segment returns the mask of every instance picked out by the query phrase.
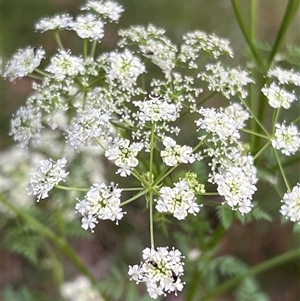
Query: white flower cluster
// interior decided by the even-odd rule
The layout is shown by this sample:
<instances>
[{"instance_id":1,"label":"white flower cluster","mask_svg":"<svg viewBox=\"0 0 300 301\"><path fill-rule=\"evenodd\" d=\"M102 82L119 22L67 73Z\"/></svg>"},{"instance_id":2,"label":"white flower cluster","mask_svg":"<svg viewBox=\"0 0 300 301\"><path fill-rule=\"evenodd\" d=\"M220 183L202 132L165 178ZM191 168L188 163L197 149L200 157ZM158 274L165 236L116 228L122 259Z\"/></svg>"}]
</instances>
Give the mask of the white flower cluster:
<instances>
[{"instance_id":1,"label":"white flower cluster","mask_svg":"<svg viewBox=\"0 0 300 301\"><path fill-rule=\"evenodd\" d=\"M133 104L140 109L137 114L136 114L139 120L142 124L149 122L155 123L160 122L166 122L164 121L170 122L174 121L179 117L179 113L177 108L175 104L169 103L162 99L154 97L150 97L150 98L143 101L134 101Z\"/></svg>"},{"instance_id":2,"label":"white flower cluster","mask_svg":"<svg viewBox=\"0 0 300 301\"><path fill-rule=\"evenodd\" d=\"M165 149L161 151L161 157L164 163L168 166L175 166L182 163L186 164L189 163L193 163L195 160L195 154L194 156L192 147L184 145L182 146L178 145L175 140L169 137L164 137L162 142L165 147Z\"/></svg>"},{"instance_id":3,"label":"white flower cluster","mask_svg":"<svg viewBox=\"0 0 300 301\"><path fill-rule=\"evenodd\" d=\"M249 72L243 70L232 68L234 69L226 69L222 67L220 62L214 64L207 64L205 67L207 72L202 72L198 74L198 77L207 82L208 82L208 89L211 91L221 92L227 99L229 99L236 94L242 98L247 98L248 92L243 88L250 83L255 83L249 76Z\"/></svg>"},{"instance_id":4,"label":"white flower cluster","mask_svg":"<svg viewBox=\"0 0 300 301\"><path fill-rule=\"evenodd\" d=\"M132 120L136 120L135 128L137 129L135 133L133 133L133 138L143 142L143 143L147 151L149 148L151 131L148 130L155 123L155 134L159 137L164 137L166 133L178 135L179 131L180 131L178 127L170 125L170 123L175 122L179 116L179 106L173 103L170 103L164 99L158 97L154 97L150 96L150 98L143 101L133 101L134 105L140 109L132 114Z\"/></svg>"},{"instance_id":5,"label":"white flower cluster","mask_svg":"<svg viewBox=\"0 0 300 301\"><path fill-rule=\"evenodd\" d=\"M300 133L298 129L295 125L292 124L288 126L284 125L286 124L284 123L280 124L276 124L275 127L276 128L275 132L274 137L271 141L274 148L280 150L284 155L289 156L293 154L299 150L300 146Z\"/></svg>"},{"instance_id":6,"label":"white flower cluster","mask_svg":"<svg viewBox=\"0 0 300 301\"><path fill-rule=\"evenodd\" d=\"M101 41L104 35L104 24L101 19L100 21L97 16L92 14L89 14L85 15L81 15L77 16L76 21L73 22L73 28L75 32L76 32L78 36L84 39L88 39Z\"/></svg>"},{"instance_id":7,"label":"white flower cluster","mask_svg":"<svg viewBox=\"0 0 300 301\"><path fill-rule=\"evenodd\" d=\"M20 107L16 113L13 116L11 123L11 129L10 133L14 138L14 140L18 142L20 147L23 148L27 147L30 142L34 145L38 144L40 140L40 133L43 127L42 122L42 114L39 108L30 104L25 107Z\"/></svg>"},{"instance_id":8,"label":"white flower cluster","mask_svg":"<svg viewBox=\"0 0 300 301\"><path fill-rule=\"evenodd\" d=\"M159 296L165 296L169 293L174 292L177 296L177 291L181 291L185 283L181 281L180 277L183 275L183 265L181 252L173 247L170 252L167 247L158 247L157 250L148 248L143 249L143 256L144 262L141 262L140 265L129 266L129 270L128 274L132 277L130 278L137 283L145 282L149 294L151 298L155 299Z\"/></svg>"},{"instance_id":9,"label":"white flower cluster","mask_svg":"<svg viewBox=\"0 0 300 301\"><path fill-rule=\"evenodd\" d=\"M296 86L300 86L300 73L293 70L286 70L279 67L274 68L276 69L272 69L268 71L267 76L271 78L271 77L275 77L279 83L279 84L283 85L284 84L292 84Z\"/></svg>"},{"instance_id":10,"label":"white flower cluster","mask_svg":"<svg viewBox=\"0 0 300 301\"><path fill-rule=\"evenodd\" d=\"M69 173L64 170L67 161L64 157L56 162L51 159L43 160L39 162L39 164L31 174L30 182L28 186L28 195L37 195L37 201L48 197L48 192L57 184L61 181L64 180Z\"/></svg>"},{"instance_id":11,"label":"white flower cluster","mask_svg":"<svg viewBox=\"0 0 300 301\"><path fill-rule=\"evenodd\" d=\"M289 109L291 105L296 99L295 93L291 93L280 87L277 84L273 83L268 87L269 86L264 86L261 91L267 97L269 105L274 108L278 108L282 107L286 109Z\"/></svg>"},{"instance_id":12,"label":"white flower cluster","mask_svg":"<svg viewBox=\"0 0 300 301\"><path fill-rule=\"evenodd\" d=\"M111 1L103 1L99 0L95 1L96 0L89 0L82 8L81 6L81 10L86 10L91 11L96 14L98 18L100 17L104 19L106 22L106 18L107 19L112 22L118 22L119 19L124 10L123 7L115 2Z\"/></svg>"},{"instance_id":13,"label":"white flower cluster","mask_svg":"<svg viewBox=\"0 0 300 301\"><path fill-rule=\"evenodd\" d=\"M196 125L201 129L216 136L218 140L220 140L226 144L226 140L233 141L237 141L240 137L239 130L245 126L245 122L250 116L248 112L244 110L240 104L235 103L228 106L224 111L221 107L218 111L214 108L200 108L197 112L204 117L195 121Z\"/></svg>"},{"instance_id":14,"label":"white flower cluster","mask_svg":"<svg viewBox=\"0 0 300 301\"><path fill-rule=\"evenodd\" d=\"M52 17L48 17L40 19L35 25L35 27L36 31L40 31L43 32L53 30L59 30L66 29L68 30L72 28L73 22L73 17L68 14L59 14Z\"/></svg>"},{"instance_id":15,"label":"white flower cluster","mask_svg":"<svg viewBox=\"0 0 300 301\"><path fill-rule=\"evenodd\" d=\"M201 205L198 205L196 201L196 197L194 193L193 189L191 189L187 181L181 180L174 184L175 188L166 187L162 187L159 192L159 198L154 200L158 203L155 208L160 212L168 212L173 214L173 216L179 220L185 219L188 213L195 215L200 211Z\"/></svg>"},{"instance_id":16,"label":"white flower cluster","mask_svg":"<svg viewBox=\"0 0 300 301\"><path fill-rule=\"evenodd\" d=\"M251 202L252 196L257 189L255 185L257 181L256 174L256 169L253 163L253 159L250 155L246 156L238 155L238 153L232 153L226 158L220 162L220 166L217 171L210 180L213 183L217 184L217 190L219 194L225 198L225 203L229 205L233 210L238 210L242 215L246 214L250 212L253 206Z\"/></svg>"},{"instance_id":17,"label":"white flower cluster","mask_svg":"<svg viewBox=\"0 0 300 301\"><path fill-rule=\"evenodd\" d=\"M103 58L99 58L98 62L103 62L104 68L107 73L107 77L109 84L113 84L113 80L117 80L117 85L121 85L121 88L125 90L136 84L137 77L146 71L145 67L138 57L134 56L127 48L123 53L113 52L112 51L109 55L105 55Z\"/></svg>"},{"instance_id":18,"label":"white flower cluster","mask_svg":"<svg viewBox=\"0 0 300 301\"><path fill-rule=\"evenodd\" d=\"M150 84L152 88L152 94L157 97L161 97L168 102L176 104L178 110L181 110L183 106L185 101L189 102L184 104L189 105L192 112L196 111L196 100L203 91L203 89L193 86L194 82L194 78L189 76L184 76L177 72L173 72L171 76L167 77L165 80L157 79L153 79ZM172 86L172 89L169 87Z\"/></svg>"},{"instance_id":19,"label":"white flower cluster","mask_svg":"<svg viewBox=\"0 0 300 301\"><path fill-rule=\"evenodd\" d=\"M65 301L83 301L81 300L88 301L104 301L104 300L99 293L99 292L94 289L89 279L84 276L78 276L72 281L67 282L63 283L60 289L61 294Z\"/></svg>"},{"instance_id":20,"label":"white flower cluster","mask_svg":"<svg viewBox=\"0 0 300 301\"><path fill-rule=\"evenodd\" d=\"M84 112L78 112L77 117L74 118L72 123L68 129L66 130L67 134L67 141L73 148L77 149L89 139L92 138L102 138L107 139L108 142L111 138L112 134L112 128L110 122L111 116L105 112L102 111L102 109L91 108L87 108Z\"/></svg>"},{"instance_id":21,"label":"white flower cluster","mask_svg":"<svg viewBox=\"0 0 300 301\"><path fill-rule=\"evenodd\" d=\"M132 26L126 30L120 30L118 34L122 37L119 42L119 46L122 47L129 45L136 44L138 45L139 49L144 56L151 59L152 63L158 66L164 72L166 76L169 76L171 71L175 66L175 60L177 49L175 45L168 39L164 35L165 31L157 28L149 24L147 28L140 26Z\"/></svg>"},{"instance_id":22,"label":"white flower cluster","mask_svg":"<svg viewBox=\"0 0 300 301\"><path fill-rule=\"evenodd\" d=\"M300 183L297 184L297 185L293 187L292 191L285 193L282 200L283 205L281 206L280 213L288 219L293 222L298 222L299 225L300 223Z\"/></svg>"},{"instance_id":23,"label":"white flower cluster","mask_svg":"<svg viewBox=\"0 0 300 301\"><path fill-rule=\"evenodd\" d=\"M104 183L100 184L93 184L90 189L85 196L83 200L79 200L74 209L79 212L83 216L82 221L82 228L86 230L89 229L93 232L99 219L106 220L108 219L114 221L118 224L118 222L126 213L120 207L120 201L122 189L117 188L116 184L112 183L108 186Z\"/></svg>"},{"instance_id":24,"label":"white flower cluster","mask_svg":"<svg viewBox=\"0 0 300 301\"><path fill-rule=\"evenodd\" d=\"M67 77L73 77L84 72L83 59L79 57L71 55L70 52L71 51L59 50L57 54L51 58L51 60L50 64L46 69L46 71L51 73L55 80L62 81Z\"/></svg>"},{"instance_id":25,"label":"white flower cluster","mask_svg":"<svg viewBox=\"0 0 300 301\"><path fill-rule=\"evenodd\" d=\"M76 20L72 19L74 18L68 14L59 14L52 17L43 18L36 23L35 29L42 32L54 30L58 31L63 29L67 30L71 30L75 31L78 36L84 39L94 40L100 42L104 34L103 28L105 23L108 21L112 22L116 22L120 19L121 14L124 10L123 7L114 2L110 1L95 1L91 0L86 3L81 9L82 10L88 11L87 14L77 16Z\"/></svg>"},{"instance_id":26,"label":"white flower cluster","mask_svg":"<svg viewBox=\"0 0 300 301\"><path fill-rule=\"evenodd\" d=\"M114 161L114 164L119 167L117 172L120 176L125 177L131 174L132 170L139 164L139 160L136 157L143 147L143 143L134 143L130 144L130 141L127 139L116 137L111 145L105 153L105 155L109 160Z\"/></svg>"},{"instance_id":27,"label":"white flower cluster","mask_svg":"<svg viewBox=\"0 0 300 301\"><path fill-rule=\"evenodd\" d=\"M18 50L7 63L3 75L4 78L9 78L11 82L17 78L21 78L33 72L40 64L41 60L45 58L45 52L42 48L26 47L28 48Z\"/></svg>"},{"instance_id":28,"label":"white flower cluster","mask_svg":"<svg viewBox=\"0 0 300 301\"><path fill-rule=\"evenodd\" d=\"M189 68L193 68L197 69L198 67L196 62L201 52L203 52L208 55L215 59L216 59L221 55L228 55L233 58L233 51L229 45L229 41L225 39L221 39L214 34L209 35L201 31L197 30L193 32L190 32L183 36L184 43L182 44L178 58L184 63L188 62Z\"/></svg>"}]
</instances>

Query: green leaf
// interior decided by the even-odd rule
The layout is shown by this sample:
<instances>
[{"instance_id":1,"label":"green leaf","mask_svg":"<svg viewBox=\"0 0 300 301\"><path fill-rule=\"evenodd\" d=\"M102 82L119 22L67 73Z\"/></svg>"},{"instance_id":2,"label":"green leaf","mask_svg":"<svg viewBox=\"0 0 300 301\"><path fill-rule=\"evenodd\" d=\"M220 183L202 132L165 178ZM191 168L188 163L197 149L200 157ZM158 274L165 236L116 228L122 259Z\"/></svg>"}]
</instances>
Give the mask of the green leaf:
<instances>
[{"instance_id":1,"label":"green leaf","mask_svg":"<svg viewBox=\"0 0 300 301\"><path fill-rule=\"evenodd\" d=\"M35 233L31 230L27 228L12 228L5 234L4 242L7 247L10 251L14 252L23 256L31 262L31 263L36 264L37 262L37 255L41 242L41 238Z\"/></svg>"},{"instance_id":2,"label":"green leaf","mask_svg":"<svg viewBox=\"0 0 300 301\"><path fill-rule=\"evenodd\" d=\"M265 220L271 222L272 222L272 217L262 209L255 204L254 205L254 206L251 212L252 215L255 220Z\"/></svg>"},{"instance_id":3,"label":"green leaf","mask_svg":"<svg viewBox=\"0 0 300 301\"><path fill-rule=\"evenodd\" d=\"M215 259L218 266L218 268L221 273L221 274L230 276L241 275L247 273L248 269L247 265L234 257L230 256L223 256Z\"/></svg>"},{"instance_id":4,"label":"green leaf","mask_svg":"<svg viewBox=\"0 0 300 301\"><path fill-rule=\"evenodd\" d=\"M244 301L268 301L269 299L266 294L263 293L259 291L259 288L255 280L251 277L246 277L241 283L237 289L235 293L235 300Z\"/></svg>"},{"instance_id":5,"label":"green leaf","mask_svg":"<svg viewBox=\"0 0 300 301\"><path fill-rule=\"evenodd\" d=\"M234 213L230 207L226 205L222 205L218 207L217 208L217 214L221 222L221 223L226 230L230 227L234 219Z\"/></svg>"}]
</instances>

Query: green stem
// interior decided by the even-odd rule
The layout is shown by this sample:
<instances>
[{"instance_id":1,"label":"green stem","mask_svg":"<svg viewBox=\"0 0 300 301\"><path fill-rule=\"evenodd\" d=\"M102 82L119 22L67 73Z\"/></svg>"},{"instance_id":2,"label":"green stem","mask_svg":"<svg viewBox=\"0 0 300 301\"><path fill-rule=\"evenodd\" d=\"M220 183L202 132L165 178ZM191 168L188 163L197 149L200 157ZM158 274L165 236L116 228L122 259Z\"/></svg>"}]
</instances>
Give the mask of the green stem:
<instances>
[{"instance_id":1,"label":"green stem","mask_svg":"<svg viewBox=\"0 0 300 301\"><path fill-rule=\"evenodd\" d=\"M150 223L150 237L151 249L154 249L154 236L153 219L153 193L154 192L150 191L149 209Z\"/></svg>"},{"instance_id":2,"label":"green stem","mask_svg":"<svg viewBox=\"0 0 300 301\"><path fill-rule=\"evenodd\" d=\"M150 173L149 178L150 176L149 180L151 183L152 184L153 179L152 181L153 164L154 149L154 145L155 141L154 142L155 134L155 123L152 123L151 133L150 144L150 158L149 175Z\"/></svg>"},{"instance_id":3,"label":"green stem","mask_svg":"<svg viewBox=\"0 0 300 301\"><path fill-rule=\"evenodd\" d=\"M57 43L60 49L64 50L64 47L61 41L60 36L58 31L55 31L54 36Z\"/></svg>"},{"instance_id":4,"label":"green stem","mask_svg":"<svg viewBox=\"0 0 300 301\"><path fill-rule=\"evenodd\" d=\"M153 170L153 160L155 145L155 123L152 124L150 143L150 157L149 176L149 180L151 191L150 189L149 198L149 213L150 219L149 217L150 227L150 237L151 249L154 249L154 238L153 219L153 174L152 176Z\"/></svg>"},{"instance_id":5,"label":"green stem","mask_svg":"<svg viewBox=\"0 0 300 301\"><path fill-rule=\"evenodd\" d=\"M277 34L276 39L275 41L268 59L268 70L272 64L273 60L279 49L283 41L288 28L293 20L294 17L298 10L298 8L300 1L298 0L289 0L289 1L286 8L284 16Z\"/></svg>"},{"instance_id":6,"label":"green stem","mask_svg":"<svg viewBox=\"0 0 300 301\"><path fill-rule=\"evenodd\" d=\"M248 272L242 275L239 275L229 280L215 288L212 292L210 292L202 297L199 301L216 300L216 296L217 297L226 292L237 285L245 278L248 276L254 276L268 270L292 260L300 256L300 252L299 247L295 249L291 250L259 264L250 269Z\"/></svg>"},{"instance_id":7,"label":"green stem","mask_svg":"<svg viewBox=\"0 0 300 301\"><path fill-rule=\"evenodd\" d=\"M106 149L98 139L94 137L93 139L105 152Z\"/></svg>"},{"instance_id":8,"label":"green stem","mask_svg":"<svg viewBox=\"0 0 300 301\"><path fill-rule=\"evenodd\" d=\"M88 48L88 40L86 39L84 39L83 44L83 58L86 59L87 58Z\"/></svg>"},{"instance_id":9,"label":"green stem","mask_svg":"<svg viewBox=\"0 0 300 301\"><path fill-rule=\"evenodd\" d=\"M95 285L97 281L73 250L70 247L65 239L56 235L56 234L49 229L44 226L38 221L32 217L23 210L16 207L9 202L5 197L1 195L0 198L2 203L15 213L15 214L21 218L37 232L44 237L45 237L52 241L69 259L77 269L91 281L91 283Z\"/></svg>"},{"instance_id":10,"label":"green stem","mask_svg":"<svg viewBox=\"0 0 300 301\"><path fill-rule=\"evenodd\" d=\"M259 118L257 118L251 109L247 104L241 97L240 99L241 101L244 105L249 111L252 117L253 118L254 118L256 122L260 127L266 134L269 137L270 136L266 129L264 127L259 120Z\"/></svg>"},{"instance_id":11,"label":"green stem","mask_svg":"<svg viewBox=\"0 0 300 301\"><path fill-rule=\"evenodd\" d=\"M251 0L249 1L250 15L250 29L249 36L251 41L254 41L256 36L256 19L257 1L255 0Z\"/></svg>"},{"instance_id":12,"label":"green stem","mask_svg":"<svg viewBox=\"0 0 300 301\"><path fill-rule=\"evenodd\" d=\"M254 159L254 160L259 157L260 154L269 146L270 142L270 139L268 142L264 144L262 148L255 154Z\"/></svg>"},{"instance_id":13,"label":"green stem","mask_svg":"<svg viewBox=\"0 0 300 301\"><path fill-rule=\"evenodd\" d=\"M83 188L69 187L63 186L56 184L54 187L61 190L72 191L80 191L84 192L89 191L89 188Z\"/></svg>"},{"instance_id":14,"label":"green stem","mask_svg":"<svg viewBox=\"0 0 300 301\"><path fill-rule=\"evenodd\" d=\"M97 41L93 41L91 46L90 55L92 57L94 57L95 52L97 44Z\"/></svg>"},{"instance_id":15,"label":"green stem","mask_svg":"<svg viewBox=\"0 0 300 301\"><path fill-rule=\"evenodd\" d=\"M251 130L245 129L241 129L242 132L249 133L249 134L257 136L265 139L269 139L269 137L258 133L254 132Z\"/></svg>"},{"instance_id":16,"label":"green stem","mask_svg":"<svg viewBox=\"0 0 300 301\"><path fill-rule=\"evenodd\" d=\"M291 191L290 187L284 172L281 162L278 156L277 150L274 149L275 154L279 168L280 168L281 174L283 178L288 191Z\"/></svg>"},{"instance_id":17,"label":"green stem","mask_svg":"<svg viewBox=\"0 0 300 301\"><path fill-rule=\"evenodd\" d=\"M149 189L144 189L146 190L143 190L134 196L127 200L123 202L121 202L120 206L123 206L135 200L148 193L149 191Z\"/></svg>"},{"instance_id":18,"label":"green stem","mask_svg":"<svg viewBox=\"0 0 300 301\"><path fill-rule=\"evenodd\" d=\"M245 25L243 22L242 14L241 13L239 9L237 4L237 0L231 0L231 2L235 15L235 17L239 25L240 29L255 60L257 64L258 68L261 68L259 69L264 70L264 63L261 59L252 40L251 41L251 36L247 33Z\"/></svg>"}]
</instances>

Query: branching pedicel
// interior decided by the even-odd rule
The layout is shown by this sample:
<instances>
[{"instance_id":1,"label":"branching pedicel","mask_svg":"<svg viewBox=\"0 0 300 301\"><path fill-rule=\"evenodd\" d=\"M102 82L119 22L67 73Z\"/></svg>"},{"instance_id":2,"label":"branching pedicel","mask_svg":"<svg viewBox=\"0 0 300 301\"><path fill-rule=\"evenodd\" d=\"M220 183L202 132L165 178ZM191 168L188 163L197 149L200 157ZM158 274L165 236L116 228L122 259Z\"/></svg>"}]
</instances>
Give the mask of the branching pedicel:
<instances>
[{"instance_id":1,"label":"branching pedicel","mask_svg":"<svg viewBox=\"0 0 300 301\"><path fill-rule=\"evenodd\" d=\"M185 283L180 280L184 272L181 253L173 247L170 252L167 247L155 248L153 228L153 209L166 214L171 213L179 220L185 219L189 214L197 215L203 205L199 196L206 195L204 185L197 181L197 174L190 172L171 183L169 175L182 165L189 171L191 165L200 161L207 162L210 169L207 181L216 185L218 194L224 197L223 203L245 215L252 210L252 197L256 190L257 176L253 158L241 140L241 130L245 129L247 119L256 117L246 105L247 85L254 83L248 71L239 68L231 69L223 66L219 60L222 55L234 56L227 40L198 31L188 33L183 38L183 43L179 48L166 37L164 31L152 25L146 27L134 26L118 32L121 38L114 51L96 56L96 44L101 43L106 22L117 22L124 8L111 1L87 1L80 15L75 18L67 14L42 19L36 25L37 32L53 31L59 46L57 53L50 56L49 64L43 70L37 68L46 55L43 49L30 47L18 50L6 66L4 76L12 81L31 74L40 80L33 84L34 93L27 100L26 104L14 114L11 125L11 134L21 147L36 146L45 129L51 129L65 136L66 148L74 148L80 153L84 147L95 146L102 148L106 158L117 167L116 173L122 177L133 177L141 183L139 187L122 187L94 182L82 200L77 198L76 211L82 215L82 228L93 231L100 219L109 219L118 223L124 216L123 206L143 197L150 212L150 247L143 250L143 263L129 267L129 274L134 281L146 283L149 294L153 298L182 290ZM276 80L261 90L273 108L290 108L297 98L293 91L285 91L285 84L300 85L300 74L277 67L266 74ZM50 190L67 176L65 158L55 162L50 159L42 162L32 174L29 187L29 193L37 196L38 201L47 197ZM271 134L262 126L268 145L288 156L299 150L300 136L296 124L280 124L276 118ZM299 184L284 195L281 213L292 221L300 222ZM59 35L61 30L74 31L84 42L86 51L81 57L63 48ZM189 145L181 145L186 129L179 126L180 117L187 114L194 120L198 140L189 140ZM202 107L202 103L218 92L231 102L224 108L219 109ZM163 79L151 78L149 86L141 85L140 77L145 76L150 62L161 68ZM121 194L124 189L132 192L132 198L122 201ZM194 78L183 72L195 69L199 75ZM205 57L209 63L201 66L199 58ZM204 93L205 83L209 83L205 91L213 94Z\"/></svg>"}]
</instances>

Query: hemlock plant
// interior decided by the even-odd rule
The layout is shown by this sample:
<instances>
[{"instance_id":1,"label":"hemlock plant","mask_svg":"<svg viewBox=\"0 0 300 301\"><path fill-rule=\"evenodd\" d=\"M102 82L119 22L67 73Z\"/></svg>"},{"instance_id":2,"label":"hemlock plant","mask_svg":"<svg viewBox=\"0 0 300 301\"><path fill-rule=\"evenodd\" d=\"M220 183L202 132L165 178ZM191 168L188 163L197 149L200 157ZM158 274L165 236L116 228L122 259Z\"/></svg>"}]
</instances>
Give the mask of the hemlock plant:
<instances>
[{"instance_id":1,"label":"hemlock plant","mask_svg":"<svg viewBox=\"0 0 300 301\"><path fill-rule=\"evenodd\" d=\"M282 197L281 214L292 222L300 223L300 184L290 187L280 162L283 156L293 156L300 148L300 134L297 126L298 118L293 123L280 119L280 112L291 108L299 99L292 87L300 87L300 73L292 69L288 70L274 64L264 74L267 80L261 91L273 111L272 124L267 128L249 103L248 86L257 84L249 69L227 67L221 62L222 56L233 57L233 51L228 40L197 30L183 35L181 46L177 46L167 38L165 31L154 26L133 26L128 29L119 30L119 40L114 50L96 55L96 49L105 34L105 23L118 21L123 11L122 5L109 1L88 1L81 9L82 13L75 18L66 13L42 19L36 23L35 29L40 32L52 31L58 43L57 53L49 54L41 47L28 47L17 51L7 63L2 76L12 81L30 75L34 80L32 87L33 92L22 107L13 115L10 134L21 148L34 148L44 141L44 132L54 131L57 135L47 137L61 143L61 157L55 161L51 158L41 160L31 174L28 192L40 201L48 197L52 189L86 191L84 198L78 198L74 209L81 218L82 229L93 231L102 220L110 220L119 225L126 216L126 204L143 199L149 213L150 231L149 245L142 251L143 262L129 267L129 278L137 283L144 282L152 298L183 290L186 283L182 279L184 272L184 254L174 246L155 246L153 226L155 212L172 215L179 222L190 214L196 216L202 210L206 210L206 200L212 195L219 195L222 200L219 204L245 215L251 212L258 181L256 161L267 149L276 156L286 185L286 192ZM72 174L73 154L88 151L92 153L95 149L115 166L117 175L114 179L92 184L91 188L62 186L64 181ZM60 36L62 30L73 31L83 40L84 54L78 55L63 46ZM200 162L205 164L209 170L206 181L199 182L193 166ZM249 147L243 133L257 136L265 142L259 150ZM224 106L217 108L211 107L210 100L218 93L224 96ZM151 78L148 85L143 77L149 78L151 63L160 69L160 78ZM195 126L188 129L179 122L187 114ZM119 177L135 178L125 187L114 181ZM47 57L49 61L44 69L39 68L41 61ZM193 138L186 144L187 129ZM124 200L122 195L124 191L132 196ZM260 129L253 131L253 124ZM132 188L131 183L140 183Z\"/></svg>"}]
</instances>

